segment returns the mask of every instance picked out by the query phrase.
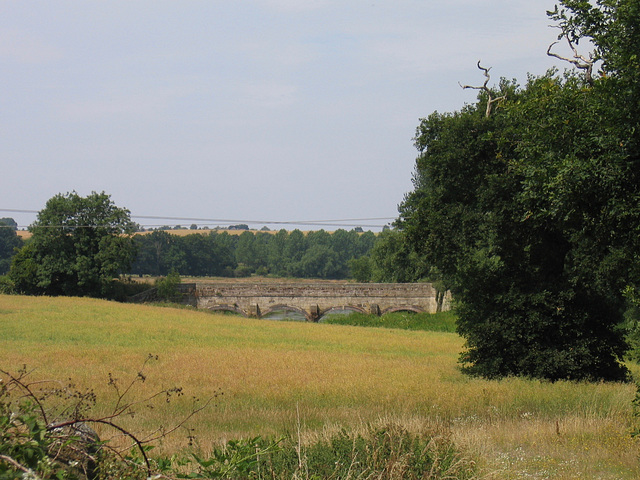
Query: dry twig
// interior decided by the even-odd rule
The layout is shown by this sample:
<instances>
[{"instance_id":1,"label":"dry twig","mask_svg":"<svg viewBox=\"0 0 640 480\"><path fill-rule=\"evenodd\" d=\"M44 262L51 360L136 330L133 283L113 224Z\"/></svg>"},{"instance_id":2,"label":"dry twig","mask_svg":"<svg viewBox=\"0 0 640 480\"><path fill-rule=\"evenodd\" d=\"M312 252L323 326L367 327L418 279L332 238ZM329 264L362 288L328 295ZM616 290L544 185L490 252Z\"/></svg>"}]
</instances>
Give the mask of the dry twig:
<instances>
[{"instance_id":1,"label":"dry twig","mask_svg":"<svg viewBox=\"0 0 640 480\"><path fill-rule=\"evenodd\" d=\"M592 74L594 62L594 60L591 53L588 58L587 58L580 54L578 52L575 46L571 41L566 34L563 36L572 50L574 55L573 58L564 57L551 51L552 48L560 42L558 41L554 42L547 48L547 55L571 63L577 68L585 71L585 80L590 84L594 83Z\"/></svg>"},{"instance_id":2,"label":"dry twig","mask_svg":"<svg viewBox=\"0 0 640 480\"><path fill-rule=\"evenodd\" d=\"M491 90L487 86L490 79L489 70L490 72L491 67L487 68L481 66L480 59L477 64L478 69L483 70L483 75L487 78L482 86L460 85L463 89L472 89L481 90L487 93L488 97L486 110L485 115L487 118L490 117L493 105L495 102L499 102L505 99L506 95L494 98Z\"/></svg>"}]
</instances>

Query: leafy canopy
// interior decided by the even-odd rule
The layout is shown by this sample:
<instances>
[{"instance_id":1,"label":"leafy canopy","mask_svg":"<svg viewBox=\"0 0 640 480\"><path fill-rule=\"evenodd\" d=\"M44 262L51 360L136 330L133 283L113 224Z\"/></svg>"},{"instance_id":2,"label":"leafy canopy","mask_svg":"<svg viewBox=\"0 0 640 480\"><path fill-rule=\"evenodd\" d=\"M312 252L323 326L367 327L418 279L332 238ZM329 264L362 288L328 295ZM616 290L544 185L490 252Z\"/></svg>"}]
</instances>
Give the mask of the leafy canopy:
<instances>
[{"instance_id":1,"label":"leafy canopy","mask_svg":"<svg viewBox=\"0 0 640 480\"><path fill-rule=\"evenodd\" d=\"M467 373L492 377L522 375L552 379L624 380L628 374L621 361L627 347L621 325L625 304L623 293L639 284L638 260L640 224L640 159L637 133L640 129L637 49L640 32L637 27L638 2L609 0L595 3L568 1L549 15L559 23L563 37L575 44L587 37L595 46L595 58L601 62L607 73L589 78L576 71L561 75L553 71L538 77L531 76L524 87L502 80L491 98L506 97L489 117L485 116L488 93L482 91L476 103L454 113L435 113L420 122L415 138L418 151L413 191L403 200L398 224L415 250L440 271L456 298L459 319L458 330L466 338L466 349L460 358Z\"/></svg>"},{"instance_id":2,"label":"leafy canopy","mask_svg":"<svg viewBox=\"0 0 640 480\"><path fill-rule=\"evenodd\" d=\"M29 227L32 237L14 258L10 272L17 291L27 294L60 295L110 297L114 277L128 270L135 256L135 250L132 236L136 226L131 222L129 211L115 206L107 194L94 192L86 197L81 197L75 191L65 195L59 194L48 200L44 209L39 212L36 222Z\"/></svg>"}]
</instances>

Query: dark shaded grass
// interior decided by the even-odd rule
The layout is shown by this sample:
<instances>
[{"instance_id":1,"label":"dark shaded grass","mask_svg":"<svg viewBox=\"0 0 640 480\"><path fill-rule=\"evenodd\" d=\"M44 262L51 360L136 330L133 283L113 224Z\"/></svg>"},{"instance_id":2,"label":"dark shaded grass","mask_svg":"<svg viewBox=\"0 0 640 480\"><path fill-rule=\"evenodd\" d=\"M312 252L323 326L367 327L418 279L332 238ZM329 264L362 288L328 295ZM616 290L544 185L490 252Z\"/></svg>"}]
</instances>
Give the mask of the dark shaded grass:
<instances>
[{"instance_id":1,"label":"dark shaded grass","mask_svg":"<svg viewBox=\"0 0 640 480\"><path fill-rule=\"evenodd\" d=\"M420 331L447 332L456 332L456 317L454 313L450 311L435 313L437 314L404 312L396 312L380 316L357 313L353 313L348 315L338 315L328 316L322 320L323 323L354 326L387 328Z\"/></svg>"}]
</instances>

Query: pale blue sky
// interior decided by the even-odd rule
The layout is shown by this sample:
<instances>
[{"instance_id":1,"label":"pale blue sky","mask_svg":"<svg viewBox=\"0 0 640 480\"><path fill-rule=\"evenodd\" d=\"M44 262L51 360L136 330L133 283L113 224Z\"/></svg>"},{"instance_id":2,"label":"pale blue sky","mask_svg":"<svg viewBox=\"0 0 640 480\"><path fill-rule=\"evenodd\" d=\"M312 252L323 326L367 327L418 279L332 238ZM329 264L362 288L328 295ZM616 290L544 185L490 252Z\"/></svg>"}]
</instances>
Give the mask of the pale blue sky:
<instances>
[{"instance_id":1,"label":"pale blue sky","mask_svg":"<svg viewBox=\"0 0 640 480\"><path fill-rule=\"evenodd\" d=\"M74 190L83 195L105 190L118 206L129 208L133 216L156 216L257 221L258 228L270 221L394 218L404 194L409 191L416 153L411 142L419 119L435 111L454 111L475 99L476 91L462 90L458 84L481 84L484 78L474 65L479 60L492 68L493 81L502 76L525 82L527 72L541 74L556 62L545 54L547 47L558 36L544 13L556 3L548 0L450 0L445 2L409 0L369 0L85 1L0 1L0 159L1 165L0 216L14 217L22 226L32 222L35 215L6 212L1 209L40 210L50 196ZM144 225L206 223L199 221L133 219ZM345 222L349 225L384 225L388 220Z\"/></svg>"}]
</instances>

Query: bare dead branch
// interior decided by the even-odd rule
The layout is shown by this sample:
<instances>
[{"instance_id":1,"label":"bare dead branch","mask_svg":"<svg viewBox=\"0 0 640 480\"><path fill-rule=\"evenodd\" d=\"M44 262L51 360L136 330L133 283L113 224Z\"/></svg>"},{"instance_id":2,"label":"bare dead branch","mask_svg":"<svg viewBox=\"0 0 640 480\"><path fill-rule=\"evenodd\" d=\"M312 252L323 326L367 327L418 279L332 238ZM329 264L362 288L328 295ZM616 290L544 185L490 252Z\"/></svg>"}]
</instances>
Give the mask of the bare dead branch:
<instances>
[{"instance_id":1,"label":"bare dead branch","mask_svg":"<svg viewBox=\"0 0 640 480\"><path fill-rule=\"evenodd\" d=\"M113 378L109 373L109 383L116 391L118 397L116 403L114 407L114 414L119 408L120 404L124 398L134 385L138 382L143 382L147 379L143 372L146 365L152 360L157 360L158 356L149 353L143 364L136 377L135 376L123 392L120 392L118 386L117 379Z\"/></svg>"},{"instance_id":2,"label":"bare dead branch","mask_svg":"<svg viewBox=\"0 0 640 480\"><path fill-rule=\"evenodd\" d=\"M187 416L168 430L163 430L159 433L154 436L151 434L144 439L144 443L156 441L172 433L185 425L188 420L189 420L198 413L208 407L211 403L218 395L222 395L222 393L216 393L200 406L191 410Z\"/></svg>"},{"instance_id":3,"label":"bare dead branch","mask_svg":"<svg viewBox=\"0 0 640 480\"><path fill-rule=\"evenodd\" d=\"M4 455L0 455L0 459L8 463L19 470L20 470L26 474L28 478L39 479L39 477L30 469L22 465L9 456Z\"/></svg>"},{"instance_id":4,"label":"bare dead branch","mask_svg":"<svg viewBox=\"0 0 640 480\"><path fill-rule=\"evenodd\" d=\"M565 33L563 36L566 40L574 55L573 58L564 57L556 53L551 51L554 46L560 42L558 41L554 42L547 48L547 55L567 62L572 64L577 68L585 71L585 80L590 84L594 83L592 75L594 60L590 53L589 59L578 53L577 49Z\"/></svg>"},{"instance_id":5,"label":"bare dead branch","mask_svg":"<svg viewBox=\"0 0 640 480\"><path fill-rule=\"evenodd\" d=\"M483 75L487 78L482 86L459 85L464 89L468 89L487 90L488 88L487 86L490 79L489 71L491 70L491 67L487 68L481 66L481 62L480 59L477 63L477 68L483 71Z\"/></svg>"},{"instance_id":6,"label":"bare dead branch","mask_svg":"<svg viewBox=\"0 0 640 480\"><path fill-rule=\"evenodd\" d=\"M14 375L9 372L0 369L0 373L8 377L12 383L16 385L25 392L25 396L31 399L35 404L40 412L43 420L47 423L47 415L44 407L42 403L38 397L31 388L31 384L22 381L30 372L26 372L26 370L22 373L18 375ZM44 383L42 382L36 382L39 383Z\"/></svg>"},{"instance_id":7,"label":"bare dead branch","mask_svg":"<svg viewBox=\"0 0 640 480\"><path fill-rule=\"evenodd\" d=\"M77 419L58 423L46 426L48 431L52 431L66 427L72 427L77 424L84 423L104 424L118 431L130 439L131 439L135 446L137 446L146 464L149 475L151 474L151 466L144 447L145 443L137 438L134 434L110 420L98 418L95 419L89 418L79 420Z\"/></svg>"},{"instance_id":8,"label":"bare dead branch","mask_svg":"<svg viewBox=\"0 0 640 480\"><path fill-rule=\"evenodd\" d=\"M486 78L482 86L475 86L458 84L464 89L474 89L484 91L488 96L487 105L485 113L486 118L490 117L493 106L494 103L499 102L507 98L505 95L498 97L494 98L493 94L487 85L490 80L489 72L491 69L491 67L487 68L481 66L481 62L480 59L477 63L477 68L483 71L483 74Z\"/></svg>"}]
</instances>

